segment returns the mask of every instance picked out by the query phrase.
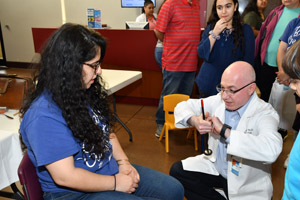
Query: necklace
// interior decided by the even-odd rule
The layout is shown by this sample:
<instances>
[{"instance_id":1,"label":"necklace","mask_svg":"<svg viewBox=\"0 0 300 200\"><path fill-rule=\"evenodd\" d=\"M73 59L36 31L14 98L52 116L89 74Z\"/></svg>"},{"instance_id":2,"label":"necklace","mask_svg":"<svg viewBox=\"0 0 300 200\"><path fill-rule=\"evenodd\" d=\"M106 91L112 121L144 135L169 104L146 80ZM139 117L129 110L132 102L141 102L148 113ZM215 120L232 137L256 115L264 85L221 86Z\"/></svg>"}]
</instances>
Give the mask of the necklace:
<instances>
[{"instance_id":1,"label":"necklace","mask_svg":"<svg viewBox=\"0 0 300 200\"><path fill-rule=\"evenodd\" d=\"M233 28L229 29L225 28L227 29L224 29L224 31L222 33L225 38L225 40L226 42L229 36L232 32Z\"/></svg>"}]
</instances>

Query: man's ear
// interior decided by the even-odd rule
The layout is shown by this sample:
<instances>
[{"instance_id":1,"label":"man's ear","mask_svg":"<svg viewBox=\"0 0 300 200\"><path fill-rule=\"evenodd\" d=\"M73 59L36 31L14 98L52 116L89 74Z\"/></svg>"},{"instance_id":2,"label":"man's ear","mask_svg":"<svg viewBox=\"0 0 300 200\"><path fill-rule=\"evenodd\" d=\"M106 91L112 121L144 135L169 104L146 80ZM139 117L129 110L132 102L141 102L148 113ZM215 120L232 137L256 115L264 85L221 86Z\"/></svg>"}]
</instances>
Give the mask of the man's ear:
<instances>
[{"instance_id":1,"label":"man's ear","mask_svg":"<svg viewBox=\"0 0 300 200\"><path fill-rule=\"evenodd\" d=\"M249 92L250 95L254 93L252 92L255 92L257 86L256 83L254 83L250 85Z\"/></svg>"}]
</instances>

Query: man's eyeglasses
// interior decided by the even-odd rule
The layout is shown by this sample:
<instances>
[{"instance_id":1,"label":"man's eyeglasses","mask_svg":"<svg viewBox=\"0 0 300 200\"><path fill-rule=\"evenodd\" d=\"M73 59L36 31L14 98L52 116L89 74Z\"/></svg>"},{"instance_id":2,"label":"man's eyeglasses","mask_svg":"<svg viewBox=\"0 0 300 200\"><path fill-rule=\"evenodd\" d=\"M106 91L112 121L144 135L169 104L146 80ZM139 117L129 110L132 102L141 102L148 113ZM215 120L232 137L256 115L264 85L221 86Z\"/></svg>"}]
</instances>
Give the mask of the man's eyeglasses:
<instances>
[{"instance_id":1,"label":"man's eyeglasses","mask_svg":"<svg viewBox=\"0 0 300 200\"><path fill-rule=\"evenodd\" d=\"M90 67L94 69L94 73L96 74L96 73L99 68L101 64L100 60L96 62L91 64L85 63L84 64L89 66Z\"/></svg>"},{"instance_id":2,"label":"man's eyeglasses","mask_svg":"<svg viewBox=\"0 0 300 200\"><path fill-rule=\"evenodd\" d=\"M231 96L245 88L253 83L255 83L255 81L252 82L236 90L229 89L227 90L220 85L220 83L217 87L216 85L216 90L219 92L223 93L226 92L227 94L227 95Z\"/></svg>"}]
</instances>

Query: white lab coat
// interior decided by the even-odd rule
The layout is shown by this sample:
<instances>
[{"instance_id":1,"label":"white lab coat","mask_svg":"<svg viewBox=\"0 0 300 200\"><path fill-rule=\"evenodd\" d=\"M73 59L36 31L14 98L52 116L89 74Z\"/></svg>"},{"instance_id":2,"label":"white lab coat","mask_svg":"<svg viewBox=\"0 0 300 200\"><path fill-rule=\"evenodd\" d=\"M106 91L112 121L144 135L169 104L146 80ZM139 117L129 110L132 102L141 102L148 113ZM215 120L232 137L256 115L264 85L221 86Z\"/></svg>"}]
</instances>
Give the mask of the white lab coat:
<instances>
[{"instance_id":1,"label":"white lab coat","mask_svg":"<svg viewBox=\"0 0 300 200\"><path fill-rule=\"evenodd\" d=\"M268 200L272 199L273 189L271 178L271 163L275 162L282 150L282 139L280 135L277 131L279 121L279 117L277 113L270 104L266 103L257 97L256 93L254 93L250 102L239 122L236 130L231 130L230 142L227 146L228 170L228 175L227 179L229 200ZM200 155L188 158L182 161L184 169L190 171L197 171L215 175L219 175L213 163L216 159L216 154L220 136L209 132L209 140L208 142L209 148L213 150L213 154L210 156ZM177 105L174 112L175 118L175 127L182 128L188 126L186 120L192 116L201 114L201 104L199 99L191 99ZM204 99L204 106L205 112L209 112L211 116L216 115L223 123L225 120L225 105L219 94ZM232 158L242 162L238 176L232 173Z\"/></svg>"}]
</instances>

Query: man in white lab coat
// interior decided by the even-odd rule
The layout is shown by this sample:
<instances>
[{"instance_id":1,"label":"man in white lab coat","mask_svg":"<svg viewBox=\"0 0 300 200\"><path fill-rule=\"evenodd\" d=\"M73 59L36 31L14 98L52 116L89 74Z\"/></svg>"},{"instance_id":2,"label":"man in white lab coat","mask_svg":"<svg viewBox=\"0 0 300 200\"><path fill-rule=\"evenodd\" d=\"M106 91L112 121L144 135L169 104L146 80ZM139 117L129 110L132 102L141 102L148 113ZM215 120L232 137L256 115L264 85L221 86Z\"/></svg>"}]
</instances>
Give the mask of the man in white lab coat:
<instances>
[{"instance_id":1,"label":"man in white lab coat","mask_svg":"<svg viewBox=\"0 0 300 200\"><path fill-rule=\"evenodd\" d=\"M206 155L202 154L195 157L191 157L173 164L170 174L179 180L183 185L185 189L185 195L188 200L213 199L217 199L244 200L269 200L272 198L273 188L271 178L271 165L277 158L282 150L282 139L280 135L277 131L279 120L278 115L271 105L258 98L255 90L256 86L255 81L255 73L252 66L245 62L239 61L230 65L223 73L220 85L217 87L219 94L203 99L205 113L205 120L203 120L201 109L201 99L192 99L178 104L175 109L175 127L182 128L189 126L194 126L202 134L209 133L208 147L212 150L212 155ZM222 188L227 197L214 190L218 188Z\"/></svg>"}]
</instances>

